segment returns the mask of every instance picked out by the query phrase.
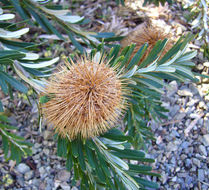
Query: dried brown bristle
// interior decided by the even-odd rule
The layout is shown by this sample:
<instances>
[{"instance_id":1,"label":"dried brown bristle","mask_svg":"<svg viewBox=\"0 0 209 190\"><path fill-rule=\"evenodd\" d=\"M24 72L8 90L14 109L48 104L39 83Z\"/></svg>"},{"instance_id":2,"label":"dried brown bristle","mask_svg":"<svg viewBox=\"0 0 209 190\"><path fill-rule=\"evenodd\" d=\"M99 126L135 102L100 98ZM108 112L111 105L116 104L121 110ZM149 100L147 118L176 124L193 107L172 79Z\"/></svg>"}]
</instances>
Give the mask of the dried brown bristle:
<instances>
[{"instance_id":1,"label":"dried brown bristle","mask_svg":"<svg viewBox=\"0 0 209 190\"><path fill-rule=\"evenodd\" d=\"M51 99L46 103L42 105L42 111L47 121L55 127L55 131L64 137L68 136L71 140L81 135L82 138L87 138L96 136L106 131L117 122L118 118L125 107L123 103L124 99L123 94L124 96L123 84L119 76L114 69L110 67L103 61L99 64L87 58L77 60L77 64L73 63L71 65L68 63L67 67L63 67L61 71L55 74L51 78L44 92L48 95L51 95Z\"/></svg>"},{"instance_id":2,"label":"dried brown bristle","mask_svg":"<svg viewBox=\"0 0 209 190\"><path fill-rule=\"evenodd\" d=\"M167 53L168 51L172 46L172 40L170 40L171 35L164 32L163 29L152 25L153 24L148 23L144 24L144 23L137 27L135 31L131 32L128 36L121 41L122 48L123 47L125 47L131 44L131 43L135 43L136 45L136 46L132 54L132 57L129 59L131 60L135 54L136 54L140 47L146 43L148 43L148 47L146 51L141 59L139 63L139 65L141 64L143 60L145 60L157 42L157 41L162 40L166 39L165 38L169 39L161 55L161 57Z\"/></svg>"}]
</instances>

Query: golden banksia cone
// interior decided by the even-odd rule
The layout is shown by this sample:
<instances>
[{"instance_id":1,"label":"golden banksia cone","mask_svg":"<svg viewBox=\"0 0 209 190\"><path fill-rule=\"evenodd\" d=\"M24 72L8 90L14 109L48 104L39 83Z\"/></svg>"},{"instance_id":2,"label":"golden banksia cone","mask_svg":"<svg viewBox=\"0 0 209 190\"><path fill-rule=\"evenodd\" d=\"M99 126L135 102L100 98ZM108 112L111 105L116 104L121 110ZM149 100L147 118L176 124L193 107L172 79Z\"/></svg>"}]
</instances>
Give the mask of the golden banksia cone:
<instances>
[{"instance_id":1,"label":"golden banksia cone","mask_svg":"<svg viewBox=\"0 0 209 190\"><path fill-rule=\"evenodd\" d=\"M146 43L148 43L148 47L146 51L141 59L139 63L139 65L141 64L143 60L145 60L157 42L157 41L162 40L163 40L166 38L170 39L168 41L161 55L161 57L167 53L168 51L172 46L172 40L170 40L171 35L167 33L164 32L162 28L155 26L153 26L149 21L146 22L140 25L132 32L125 38L121 41L121 46L124 47L124 48L132 43L135 43L136 45L136 46L132 54L131 60L135 54L136 54L140 47Z\"/></svg>"},{"instance_id":2,"label":"golden banksia cone","mask_svg":"<svg viewBox=\"0 0 209 190\"><path fill-rule=\"evenodd\" d=\"M123 83L119 75L114 68L108 66L108 64L103 61L99 63L88 58L79 59L76 64L72 62L72 64L67 63L67 67L62 67L62 69L51 77L48 84L45 89L45 94L49 96L49 101L42 105L42 112L47 121L55 127L55 131L64 137L68 137L73 140L79 136L83 138L87 138L96 136L108 130L117 120L124 108L124 90Z\"/></svg>"}]
</instances>

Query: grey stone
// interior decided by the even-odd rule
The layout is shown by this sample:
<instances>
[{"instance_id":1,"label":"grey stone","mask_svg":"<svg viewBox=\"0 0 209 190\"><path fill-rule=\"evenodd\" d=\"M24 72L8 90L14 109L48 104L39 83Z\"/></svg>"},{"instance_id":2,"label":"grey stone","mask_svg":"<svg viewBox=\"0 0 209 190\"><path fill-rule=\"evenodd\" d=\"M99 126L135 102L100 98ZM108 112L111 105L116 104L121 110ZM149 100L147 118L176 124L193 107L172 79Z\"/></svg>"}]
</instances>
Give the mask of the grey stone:
<instances>
[{"instance_id":1,"label":"grey stone","mask_svg":"<svg viewBox=\"0 0 209 190\"><path fill-rule=\"evenodd\" d=\"M21 173L21 174L25 174L26 172L30 171L30 169L26 164L22 163L20 163L17 167L17 171Z\"/></svg>"},{"instance_id":2,"label":"grey stone","mask_svg":"<svg viewBox=\"0 0 209 190\"><path fill-rule=\"evenodd\" d=\"M204 170L202 169L198 169L198 180L203 181L204 181Z\"/></svg>"},{"instance_id":3,"label":"grey stone","mask_svg":"<svg viewBox=\"0 0 209 190\"><path fill-rule=\"evenodd\" d=\"M200 101L197 99L195 99L191 98L189 102L188 100L187 106L192 107L193 106L198 102Z\"/></svg>"},{"instance_id":4,"label":"grey stone","mask_svg":"<svg viewBox=\"0 0 209 190\"><path fill-rule=\"evenodd\" d=\"M209 134L207 134L202 137L202 141L205 146L209 146Z\"/></svg>"},{"instance_id":5,"label":"grey stone","mask_svg":"<svg viewBox=\"0 0 209 190\"><path fill-rule=\"evenodd\" d=\"M51 139L49 138L53 136L53 132L48 130L46 130L43 132L43 136L45 140L49 139Z\"/></svg>"},{"instance_id":6,"label":"grey stone","mask_svg":"<svg viewBox=\"0 0 209 190\"><path fill-rule=\"evenodd\" d=\"M198 95L199 93L197 86L195 86L192 82L190 85L189 83L189 88L193 94L194 95ZM194 100L196 100L195 97Z\"/></svg>"},{"instance_id":7,"label":"grey stone","mask_svg":"<svg viewBox=\"0 0 209 190\"><path fill-rule=\"evenodd\" d=\"M179 111L180 107L179 105L175 105L171 108L170 113L171 117L174 117L177 113Z\"/></svg>"},{"instance_id":8,"label":"grey stone","mask_svg":"<svg viewBox=\"0 0 209 190\"><path fill-rule=\"evenodd\" d=\"M188 89L184 89L182 90L178 90L178 95L181 96L187 96L192 97L193 96L192 92Z\"/></svg>"},{"instance_id":9,"label":"grey stone","mask_svg":"<svg viewBox=\"0 0 209 190\"><path fill-rule=\"evenodd\" d=\"M33 178L34 177L34 173L31 169L31 171L26 172L24 176L25 180L27 180L27 181Z\"/></svg>"},{"instance_id":10,"label":"grey stone","mask_svg":"<svg viewBox=\"0 0 209 190\"><path fill-rule=\"evenodd\" d=\"M14 116L10 116L9 119L10 124L16 126L18 125L18 123L15 117Z\"/></svg>"},{"instance_id":11,"label":"grey stone","mask_svg":"<svg viewBox=\"0 0 209 190\"><path fill-rule=\"evenodd\" d=\"M172 182L176 182L177 180L177 176L173 177L171 180Z\"/></svg>"},{"instance_id":12,"label":"grey stone","mask_svg":"<svg viewBox=\"0 0 209 190\"><path fill-rule=\"evenodd\" d=\"M206 63L203 63L204 66L209 68L209 62L204 62Z\"/></svg>"},{"instance_id":13,"label":"grey stone","mask_svg":"<svg viewBox=\"0 0 209 190\"><path fill-rule=\"evenodd\" d=\"M185 180L186 183L190 188L193 187L193 178L192 177L188 175Z\"/></svg>"},{"instance_id":14,"label":"grey stone","mask_svg":"<svg viewBox=\"0 0 209 190\"><path fill-rule=\"evenodd\" d=\"M199 117L199 114L195 113L191 113L190 116L190 118L195 119Z\"/></svg>"},{"instance_id":15,"label":"grey stone","mask_svg":"<svg viewBox=\"0 0 209 190\"><path fill-rule=\"evenodd\" d=\"M175 116L176 121L177 120L182 120L184 117L185 119L185 117L187 114L183 112L179 113Z\"/></svg>"},{"instance_id":16,"label":"grey stone","mask_svg":"<svg viewBox=\"0 0 209 190\"><path fill-rule=\"evenodd\" d=\"M207 108L206 104L202 101L200 101L199 104L199 108L202 108L207 109Z\"/></svg>"},{"instance_id":17,"label":"grey stone","mask_svg":"<svg viewBox=\"0 0 209 190\"><path fill-rule=\"evenodd\" d=\"M74 187L71 188L71 190L78 190L78 188L74 186Z\"/></svg>"},{"instance_id":18,"label":"grey stone","mask_svg":"<svg viewBox=\"0 0 209 190\"><path fill-rule=\"evenodd\" d=\"M187 149L189 147L190 143L188 141L184 141L181 145L182 150L183 149Z\"/></svg>"},{"instance_id":19,"label":"grey stone","mask_svg":"<svg viewBox=\"0 0 209 190\"><path fill-rule=\"evenodd\" d=\"M175 137L180 137L179 133L175 130L171 130L173 131L171 132L170 136Z\"/></svg>"},{"instance_id":20,"label":"grey stone","mask_svg":"<svg viewBox=\"0 0 209 190\"><path fill-rule=\"evenodd\" d=\"M174 95L176 93L178 89L178 85L176 81L173 81L169 83L170 88L168 88L167 92L167 96L170 97Z\"/></svg>"},{"instance_id":21,"label":"grey stone","mask_svg":"<svg viewBox=\"0 0 209 190\"><path fill-rule=\"evenodd\" d=\"M38 179L34 179L32 183L33 185L38 187L40 183L40 180Z\"/></svg>"},{"instance_id":22,"label":"grey stone","mask_svg":"<svg viewBox=\"0 0 209 190\"><path fill-rule=\"evenodd\" d=\"M57 174L58 180L63 181L68 181L70 179L71 173L65 170L61 170L63 171L59 171L58 176Z\"/></svg>"},{"instance_id":23,"label":"grey stone","mask_svg":"<svg viewBox=\"0 0 209 190\"><path fill-rule=\"evenodd\" d=\"M199 64L195 67L199 70L201 70L205 67L203 66L205 65Z\"/></svg>"},{"instance_id":24,"label":"grey stone","mask_svg":"<svg viewBox=\"0 0 209 190\"><path fill-rule=\"evenodd\" d=\"M162 172L161 176L162 176L160 180L161 180L163 185L164 184L167 182L168 178L167 174L163 172Z\"/></svg>"},{"instance_id":25,"label":"grey stone","mask_svg":"<svg viewBox=\"0 0 209 190\"><path fill-rule=\"evenodd\" d=\"M201 163L197 158L193 158L192 160L195 165L199 168L201 167Z\"/></svg>"},{"instance_id":26,"label":"grey stone","mask_svg":"<svg viewBox=\"0 0 209 190\"><path fill-rule=\"evenodd\" d=\"M40 175L42 175L46 172L45 171L44 167L40 167L39 169Z\"/></svg>"},{"instance_id":27,"label":"grey stone","mask_svg":"<svg viewBox=\"0 0 209 190\"><path fill-rule=\"evenodd\" d=\"M187 177L187 173L178 173L177 176L181 178L186 178Z\"/></svg>"},{"instance_id":28,"label":"grey stone","mask_svg":"<svg viewBox=\"0 0 209 190\"><path fill-rule=\"evenodd\" d=\"M192 166L192 161L190 159L186 159L185 161L185 165L188 169L189 168Z\"/></svg>"},{"instance_id":29,"label":"grey stone","mask_svg":"<svg viewBox=\"0 0 209 190\"><path fill-rule=\"evenodd\" d=\"M69 185L65 182L64 182L60 184L61 188L64 190L70 190L71 189Z\"/></svg>"},{"instance_id":30,"label":"grey stone","mask_svg":"<svg viewBox=\"0 0 209 190\"><path fill-rule=\"evenodd\" d=\"M175 157L171 157L173 158L169 161L173 164L176 165L176 161Z\"/></svg>"},{"instance_id":31,"label":"grey stone","mask_svg":"<svg viewBox=\"0 0 209 190\"><path fill-rule=\"evenodd\" d=\"M49 149L45 148L43 150L44 154L49 155L50 151Z\"/></svg>"},{"instance_id":32,"label":"grey stone","mask_svg":"<svg viewBox=\"0 0 209 190\"><path fill-rule=\"evenodd\" d=\"M171 152L172 151L177 151L178 147L172 142L169 142L167 148L167 150Z\"/></svg>"},{"instance_id":33,"label":"grey stone","mask_svg":"<svg viewBox=\"0 0 209 190\"><path fill-rule=\"evenodd\" d=\"M24 183L24 178L20 176L17 176L17 181L20 186L24 187L25 181Z\"/></svg>"},{"instance_id":34,"label":"grey stone","mask_svg":"<svg viewBox=\"0 0 209 190\"><path fill-rule=\"evenodd\" d=\"M41 144L37 143L35 143L34 145L34 149L35 148L37 149L41 147Z\"/></svg>"},{"instance_id":35,"label":"grey stone","mask_svg":"<svg viewBox=\"0 0 209 190\"><path fill-rule=\"evenodd\" d=\"M202 145L200 145L199 148L200 152L205 156L207 156L207 152L205 147Z\"/></svg>"}]
</instances>

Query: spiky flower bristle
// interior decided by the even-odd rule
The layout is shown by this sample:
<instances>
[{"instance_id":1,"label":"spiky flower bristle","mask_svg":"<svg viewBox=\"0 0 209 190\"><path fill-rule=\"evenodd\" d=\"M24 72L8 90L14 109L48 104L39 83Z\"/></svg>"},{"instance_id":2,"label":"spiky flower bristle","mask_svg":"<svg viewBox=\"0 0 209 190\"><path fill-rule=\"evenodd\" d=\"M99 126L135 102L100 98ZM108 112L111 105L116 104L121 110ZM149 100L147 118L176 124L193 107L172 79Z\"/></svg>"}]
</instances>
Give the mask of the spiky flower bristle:
<instances>
[{"instance_id":1,"label":"spiky flower bristle","mask_svg":"<svg viewBox=\"0 0 209 190\"><path fill-rule=\"evenodd\" d=\"M146 23L141 25L136 29L136 30L132 32L125 38L121 41L122 48L123 47L125 47L131 44L131 43L135 43L136 45L131 58L136 54L140 47L146 43L148 43L148 47L146 51L140 61L139 64L141 64L143 60L145 60L157 42L157 41L162 40L166 39L165 38L169 39L164 50L163 51L161 55L161 57L167 53L170 48L171 48L173 43L171 39L171 34L167 33L164 32L162 28L155 26L154 26L150 23Z\"/></svg>"},{"instance_id":2,"label":"spiky flower bristle","mask_svg":"<svg viewBox=\"0 0 209 190\"><path fill-rule=\"evenodd\" d=\"M83 138L93 137L105 132L115 124L125 107L124 102L124 94L123 83L114 68L107 66L109 65L102 60L100 64L88 58L82 58L77 61L77 64L73 63L64 67L50 78L49 82L45 89L45 93L50 96L50 100L46 103L42 105L42 112L48 122L53 125L57 133L64 137L68 136L70 139L74 139L80 136Z\"/></svg>"}]
</instances>

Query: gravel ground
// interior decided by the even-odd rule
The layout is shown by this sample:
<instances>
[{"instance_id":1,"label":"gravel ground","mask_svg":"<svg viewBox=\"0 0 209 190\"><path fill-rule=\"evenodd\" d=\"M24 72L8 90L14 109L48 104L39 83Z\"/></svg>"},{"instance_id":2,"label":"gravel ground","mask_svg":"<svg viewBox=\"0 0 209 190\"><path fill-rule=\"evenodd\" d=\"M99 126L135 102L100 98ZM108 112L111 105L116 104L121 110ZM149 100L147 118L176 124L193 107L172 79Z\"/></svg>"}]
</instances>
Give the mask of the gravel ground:
<instances>
[{"instance_id":1,"label":"gravel ground","mask_svg":"<svg viewBox=\"0 0 209 190\"><path fill-rule=\"evenodd\" d=\"M152 167L163 175L161 179L154 177L151 180L156 181L160 184L160 189L164 190L205 190L209 189L209 172L208 168L209 162L209 96L205 95L209 87L208 80L204 79L198 84L185 83L180 85L175 80L170 83L171 88L167 90L165 95L162 100L166 108L171 111L168 114L168 120L164 121L162 125L151 122L151 126L155 134L157 141L150 146L148 154L157 160ZM41 133L37 121L37 108L35 102L32 101L32 106L23 98L18 98L19 94L15 94L14 101L6 100L4 103L8 106L8 110L12 124L20 128L20 135L24 136L28 141L34 143L32 157L24 158L20 165L16 166L13 161L5 162L1 149L0 152L0 189L22 189L55 190L59 189L68 190L77 190L80 184L71 184L72 173L65 171L65 160L56 156L56 146L53 137L53 133L50 129L43 127ZM104 21L108 24L101 24L101 22L94 21L92 30L96 29L102 31L109 30L114 31L117 26L123 22L121 29L121 33L125 34L141 22L141 18L146 14L160 23L166 23L171 30L176 31L175 36L180 36L187 28L183 19L180 19L183 13L176 10L180 10L178 3L174 5L171 9L165 8L156 8L152 10L141 12L137 11L139 5L133 4L129 4L136 12L130 9L118 8L106 3L106 8L99 6L95 6L94 13L86 11L91 19L102 11L106 11L105 15L118 14L109 17L112 19ZM203 56L200 52L195 61L197 65L197 70L203 74L208 73L209 63L203 60ZM88 3L85 3L80 7L81 11L85 9ZM174 16L172 9L176 11ZM93 3L88 10L92 9ZM195 45L199 44L197 40ZM117 18L116 20L111 18Z\"/></svg>"},{"instance_id":2,"label":"gravel ground","mask_svg":"<svg viewBox=\"0 0 209 190\"><path fill-rule=\"evenodd\" d=\"M150 146L149 153L152 157L156 159L156 162L153 166L156 170L161 172L163 178L157 179L153 179L159 182L162 190L174 190L172 189L187 190L191 189L198 190L205 190L209 189L209 172L208 168L209 162L209 135L208 131L209 127L209 105L208 101L205 101L204 96L201 96L202 92L205 88L209 88L209 84L201 84L196 86L193 84L185 84L180 86L179 87L175 80L171 82L172 89L168 91L163 99L165 107L171 111L168 114L168 121L166 121L161 125L154 123L152 125L153 130L157 140L153 146Z\"/></svg>"}]
</instances>

